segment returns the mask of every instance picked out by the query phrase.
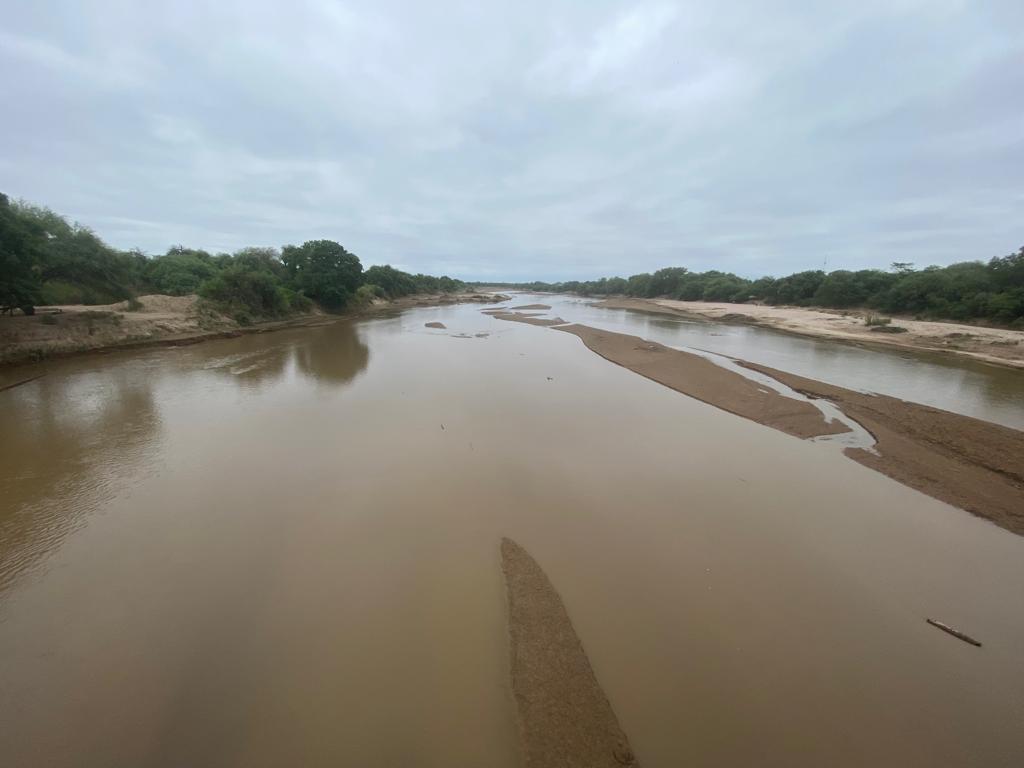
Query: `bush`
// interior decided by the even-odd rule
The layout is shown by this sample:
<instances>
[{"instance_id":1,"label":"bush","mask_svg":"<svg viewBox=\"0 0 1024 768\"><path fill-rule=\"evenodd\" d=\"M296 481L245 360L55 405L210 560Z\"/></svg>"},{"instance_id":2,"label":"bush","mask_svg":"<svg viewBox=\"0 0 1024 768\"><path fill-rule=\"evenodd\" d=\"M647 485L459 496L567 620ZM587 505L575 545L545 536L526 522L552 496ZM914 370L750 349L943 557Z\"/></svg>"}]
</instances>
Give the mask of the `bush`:
<instances>
[{"instance_id":1,"label":"bush","mask_svg":"<svg viewBox=\"0 0 1024 768\"><path fill-rule=\"evenodd\" d=\"M299 313L307 313L313 310L313 302L301 292L295 291L289 288L281 288L286 306L289 311Z\"/></svg>"},{"instance_id":2,"label":"bush","mask_svg":"<svg viewBox=\"0 0 1024 768\"><path fill-rule=\"evenodd\" d=\"M287 297L275 278L268 272L260 270L250 271L240 266L232 266L225 269L215 277L203 283L200 289L200 295L214 303L221 310L243 324L243 318L249 323L254 318L271 318L283 315L288 309Z\"/></svg>"},{"instance_id":3,"label":"bush","mask_svg":"<svg viewBox=\"0 0 1024 768\"><path fill-rule=\"evenodd\" d=\"M354 297L354 304L358 307L364 307L372 304L374 299L378 297L380 289L376 286L370 285L361 285L356 291Z\"/></svg>"}]
</instances>

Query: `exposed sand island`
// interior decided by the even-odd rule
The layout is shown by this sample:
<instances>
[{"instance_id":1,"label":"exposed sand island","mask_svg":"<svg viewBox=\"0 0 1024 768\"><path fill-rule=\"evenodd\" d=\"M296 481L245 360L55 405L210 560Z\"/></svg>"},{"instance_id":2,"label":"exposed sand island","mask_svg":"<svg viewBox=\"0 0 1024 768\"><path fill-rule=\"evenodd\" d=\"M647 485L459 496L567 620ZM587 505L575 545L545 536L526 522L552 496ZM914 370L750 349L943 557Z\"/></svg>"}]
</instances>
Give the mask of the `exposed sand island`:
<instances>
[{"instance_id":1,"label":"exposed sand island","mask_svg":"<svg viewBox=\"0 0 1024 768\"><path fill-rule=\"evenodd\" d=\"M884 395L862 393L744 361L743 366L766 374L804 394L829 400L871 432L876 439L875 454L855 448L844 450L847 456L911 487L984 518L1020 535L1024 535L1024 432L970 417Z\"/></svg>"},{"instance_id":2,"label":"exposed sand island","mask_svg":"<svg viewBox=\"0 0 1024 768\"><path fill-rule=\"evenodd\" d=\"M588 348L609 360L664 385L719 408L801 438L807 438L846 432L850 429L838 421L827 422L821 411L809 403L784 396L775 391L763 388L750 379L721 367L707 359L634 336L601 330L573 323L556 329L578 336Z\"/></svg>"},{"instance_id":3,"label":"exposed sand island","mask_svg":"<svg viewBox=\"0 0 1024 768\"><path fill-rule=\"evenodd\" d=\"M937 499L959 507L1015 533L1024 535L1024 432L946 411L886 396L861 393L743 361L736 361L739 365L768 376L806 397L826 400L870 433L875 441L873 452L859 448L845 448L845 454L858 462ZM587 347L608 360L673 389L721 409L803 439L846 433L850 427L838 421L830 421L811 403L786 396L700 356L632 336L576 324L562 324L554 329L578 336ZM554 325L555 321L544 323L541 318L521 318L498 313L496 319Z\"/></svg>"},{"instance_id":4,"label":"exposed sand island","mask_svg":"<svg viewBox=\"0 0 1024 768\"><path fill-rule=\"evenodd\" d=\"M508 596L512 686L519 716L520 734L526 766L530 768L620 768L638 764L608 700L601 688L560 597L540 567L526 551L512 540L505 538L500 546Z\"/></svg>"},{"instance_id":5,"label":"exposed sand island","mask_svg":"<svg viewBox=\"0 0 1024 768\"><path fill-rule=\"evenodd\" d=\"M544 318L540 316L542 313L536 312L532 313L526 312L486 311L486 313L491 315L498 319L523 323L540 326L550 326L562 325L567 322L560 318Z\"/></svg>"},{"instance_id":6,"label":"exposed sand island","mask_svg":"<svg viewBox=\"0 0 1024 768\"><path fill-rule=\"evenodd\" d=\"M865 325L866 311L821 310L792 307L668 300L661 299L612 298L596 302L597 306L656 312L697 319L757 325L806 336L871 345L948 352L1003 365L1024 368L1024 331L1019 331L945 322L928 322L899 317L893 319L893 324L906 329L905 333L880 333Z\"/></svg>"}]
</instances>

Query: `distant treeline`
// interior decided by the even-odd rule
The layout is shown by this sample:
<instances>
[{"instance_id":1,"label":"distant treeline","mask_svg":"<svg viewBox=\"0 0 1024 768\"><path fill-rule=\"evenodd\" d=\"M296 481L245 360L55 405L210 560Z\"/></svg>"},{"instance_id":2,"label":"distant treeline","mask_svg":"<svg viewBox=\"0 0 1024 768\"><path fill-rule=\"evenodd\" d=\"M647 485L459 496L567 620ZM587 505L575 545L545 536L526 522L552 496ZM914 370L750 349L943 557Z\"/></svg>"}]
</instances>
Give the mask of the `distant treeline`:
<instances>
[{"instance_id":1,"label":"distant treeline","mask_svg":"<svg viewBox=\"0 0 1024 768\"><path fill-rule=\"evenodd\" d=\"M364 270L358 257L331 240L316 240L281 248L251 247L227 254L175 246L162 255L150 256L138 251L122 251L109 247L89 228L71 222L49 209L12 201L0 193L0 313L18 308L31 315L37 305L70 304L108 304L150 293L181 295L196 293L213 303L217 308L243 322L309 311L314 302L331 312L372 301L373 297L393 298L420 293L447 293L462 290L466 284L452 278L410 274L389 266L373 266Z\"/></svg>"},{"instance_id":2,"label":"distant treeline","mask_svg":"<svg viewBox=\"0 0 1024 768\"><path fill-rule=\"evenodd\" d=\"M982 320L1024 328L1024 247L1016 253L984 262L962 262L945 267L931 266L918 270L908 263L893 263L891 271L871 270L804 271L780 278L768 277L751 280L720 271L692 272L682 267L672 267L624 278L614 277L591 281L509 283L487 284L516 289L580 294L586 296L620 295L649 298L658 297L692 301L751 302L832 308L869 308L895 314L906 314L924 318L963 320Z\"/></svg>"}]
</instances>

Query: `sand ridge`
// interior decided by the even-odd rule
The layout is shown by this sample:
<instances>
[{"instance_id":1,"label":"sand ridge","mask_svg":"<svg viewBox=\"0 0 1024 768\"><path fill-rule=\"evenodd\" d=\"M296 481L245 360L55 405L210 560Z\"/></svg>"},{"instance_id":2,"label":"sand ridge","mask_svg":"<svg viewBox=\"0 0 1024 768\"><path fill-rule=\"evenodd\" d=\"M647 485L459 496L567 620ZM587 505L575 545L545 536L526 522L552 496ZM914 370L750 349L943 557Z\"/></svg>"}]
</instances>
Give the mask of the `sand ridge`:
<instances>
[{"instance_id":1,"label":"sand ridge","mask_svg":"<svg viewBox=\"0 0 1024 768\"><path fill-rule=\"evenodd\" d=\"M501 543L502 569L505 577L508 599L512 686L519 716L520 734L526 768L620 768L639 764L604 692L601 688L560 597L539 565L519 544L505 537Z\"/></svg>"}]
</instances>

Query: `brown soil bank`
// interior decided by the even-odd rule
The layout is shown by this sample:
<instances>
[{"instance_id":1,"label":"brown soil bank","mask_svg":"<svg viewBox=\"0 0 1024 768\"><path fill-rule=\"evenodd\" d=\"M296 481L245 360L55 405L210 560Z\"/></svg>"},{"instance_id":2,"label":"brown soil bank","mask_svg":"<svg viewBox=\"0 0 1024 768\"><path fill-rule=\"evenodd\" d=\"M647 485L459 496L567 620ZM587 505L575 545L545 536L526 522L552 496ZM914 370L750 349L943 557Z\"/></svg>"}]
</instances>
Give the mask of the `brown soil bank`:
<instances>
[{"instance_id":1,"label":"brown soil bank","mask_svg":"<svg viewBox=\"0 0 1024 768\"><path fill-rule=\"evenodd\" d=\"M865 394L752 363L740 363L746 367L764 373L809 396L824 398L838 405L842 411L860 423L875 436L877 455L858 449L847 449L844 453L855 460L928 495L966 510L1024 536L1024 432L961 415L883 395Z\"/></svg>"},{"instance_id":2,"label":"brown soil bank","mask_svg":"<svg viewBox=\"0 0 1024 768\"><path fill-rule=\"evenodd\" d=\"M800 401L763 388L753 381L697 355L677 350L634 336L595 329L584 325L575 324L556 328L580 337L588 348L609 360L664 385L714 406L798 437L805 438L848 432L848 427L838 422L827 422L821 412L810 403Z\"/></svg>"},{"instance_id":3,"label":"brown soil bank","mask_svg":"<svg viewBox=\"0 0 1024 768\"><path fill-rule=\"evenodd\" d=\"M654 312L701 320L762 326L797 335L854 343L872 347L915 349L950 353L1011 367L1024 368L1024 331L942 322L921 321L908 318L895 318L892 324L906 329L905 333L880 333L865 324L866 314L879 314L855 310L845 311L776 306L653 299L615 298L597 302L598 306Z\"/></svg>"},{"instance_id":4,"label":"brown soil bank","mask_svg":"<svg viewBox=\"0 0 1024 768\"><path fill-rule=\"evenodd\" d=\"M182 296L149 295L138 297L139 307L131 310L127 301L103 306L76 305L40 308L34 316L0 317L0 365L33 362L49 358L105 350L157 346L175 346L250 333L259 333L300 326L330 323L342 317L319 312L244 326L204 305L195 295ZM418 295L392 301L380 300L370 306L342 316L359 315L418 306L442 305L467 302L490 303L508 298L491 294L466 293L462 294Z\"/></svg>"},{"instance_id":5,"label":"brown soil bank","mask_svg":"<svg viewBox=\"0 0 1024 768\"><path fill-rule=\"evenodd\" d=\"M608 700L601 688L560 597L534 559L516 543L506 538L501 543L502 564L508 593L512 686L519 715L520 732L526 767L531 768L620 768L638 764Z\"/></svg>"}]
</instances>

